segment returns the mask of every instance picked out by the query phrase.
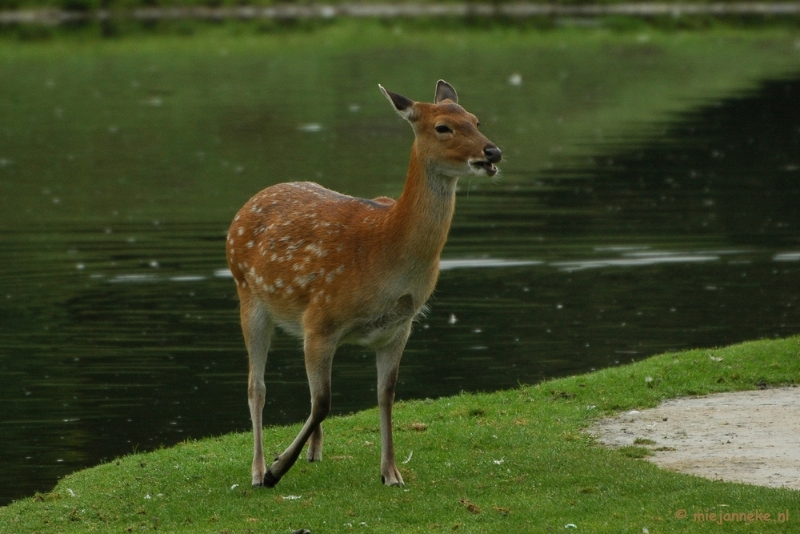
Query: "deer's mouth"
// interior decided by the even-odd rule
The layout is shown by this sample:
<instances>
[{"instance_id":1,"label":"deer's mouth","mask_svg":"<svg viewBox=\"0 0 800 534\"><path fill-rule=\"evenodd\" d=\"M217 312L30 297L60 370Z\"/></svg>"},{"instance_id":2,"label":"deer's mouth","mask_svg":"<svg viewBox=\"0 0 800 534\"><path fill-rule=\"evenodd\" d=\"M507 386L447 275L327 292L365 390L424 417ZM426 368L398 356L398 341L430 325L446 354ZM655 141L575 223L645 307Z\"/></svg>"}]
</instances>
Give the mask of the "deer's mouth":
<instances>
[{"instance_id":1,"label":"deer's mouth","mask_svg":"<svg viewBox=\"0 0 800 534\"><path fill-rule=\"evenodd\" d=\"M497 167L491 162L487 160L482 160L478 161L474 161L469 163L473 168L480 169L484 171L490 176L494 176L498 171Z\"/></svg>"}]
</instances>

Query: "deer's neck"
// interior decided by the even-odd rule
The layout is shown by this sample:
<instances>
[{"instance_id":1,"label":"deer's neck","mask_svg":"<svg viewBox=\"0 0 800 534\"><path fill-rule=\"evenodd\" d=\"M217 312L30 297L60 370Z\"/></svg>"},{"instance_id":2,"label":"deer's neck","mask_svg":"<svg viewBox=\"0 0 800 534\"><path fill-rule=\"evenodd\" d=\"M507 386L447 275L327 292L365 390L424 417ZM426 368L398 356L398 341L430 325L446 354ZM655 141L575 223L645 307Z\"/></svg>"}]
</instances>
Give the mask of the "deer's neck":
<instances>
[{"instance_id":1,"label":"deer's neck","mask_svg":"<svg viewBox=\"0 0 800 534\"><path fill-rule=\"evenodd\" d=\"M438 260L448 235L454 211L456 178L436 174L435 166L425 161L415 143L412 149L409 168L404 189L395 206L392 222L403 254L408 260L425 264L435 263L438 273Z\"/></svg>"}]
</instances>

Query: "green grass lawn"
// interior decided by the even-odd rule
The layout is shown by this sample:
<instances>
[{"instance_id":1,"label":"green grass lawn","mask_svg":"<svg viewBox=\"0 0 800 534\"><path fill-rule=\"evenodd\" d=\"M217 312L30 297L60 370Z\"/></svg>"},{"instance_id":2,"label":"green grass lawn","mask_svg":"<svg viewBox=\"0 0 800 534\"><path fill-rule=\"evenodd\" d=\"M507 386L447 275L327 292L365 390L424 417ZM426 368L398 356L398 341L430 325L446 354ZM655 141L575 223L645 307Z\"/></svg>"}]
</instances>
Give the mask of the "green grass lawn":
<instances>
[{"instance_id":1,"label":"green grass lawn","mask_svg":"<svg viewBox=\"0 0 800 534\"><path fill-rule=\"evenodd\" d=\"M118 16L134 9L183 8L213 8L269 7L278 5L291 6L358 4L476 4L489 5L518 4L518 0L494 0L490 1L460 0L323 0L319 1L301 0L0 0L0 11L29 10L60 10L75 13L94 13L103 10ZM734 10L725 13L684 15L676 18L670 14L651 17L659 25L674 26L677 19L691 19L686 25L691 27L706 26L714 19L724 16L736 20L742 18L742 14ZM524 0L524 3L571 7L578 6L611 6L623 4L658 4L657 0ZM744 4L765 4L767 11L766 18L771 19L776 15L780 16L779 12L770 12L769 6L777 4L794 2L791 0L747 0ZM668 4L726 4L715 0L668 0ZM750 18L757 20L765 18L765 14L750 14ZM541 20L536 24L543 24Z\"/></svg>"},{"instance_id":2,"label":"green grass lawn","mask_svg":"<svg viewBox=\"0 0 800 534\"><path fill-rule=\"evenodd\" d=\"M665 398L796 384L800 381L800 336L786 340L752 342L721 349L703 349L654 357L641 362L496 393L397 403L395 423L396 449L406 487L384 488L379 479L380 436L376 409L326 421L326 456L320 464L298 463L274 490L250 488L251 434L235 434L186 443L150 453L132 455L65 477L52 492L31 497L0 509L0 529L4 532L213 532L218 533L285 532L308 528L313 532L531 532L654 533L696 532L724 528L724 532L784 532L800 513L798 492L715 481L664 471L643 460L638 449L607 450L582 432L593 420L618 411L655 406ZM772 522L701 525L693 519L695 512L771 512ZM265 432L266 453L280 452L296 434L298 427L275 427ZM778 523L775 516L789 509L790 522Z\"/></svg>"},{"instance_id":3,"label":"green grass lawn","mask_svg":"<svg viewBox=\"0 0 800 534\"><path fill-rule=\"evenodd\" d=\"M66 9L120 8L166 6L211 6L272 5L280 3L309 3L274 0L0 0L0 9L48 7L60 7ZM654 0L526 0L531 3L576 5L597 4L646 3ZM674 3L711 3L715 0L670 0ZM385 0L358 0L362 3L392 3ZM322 3L341 4L343 0L330 0ZM415 0L419 3L432 3L434 0ZM460 1L458 0L435 0L440 2ZM792 1L790 0L778 0L777 3ZM759 4L758 0L750 0ZM762 0L761 4L769 2ZM775 4L776 0L769 0Z\"/></svg>"}]
</instances>

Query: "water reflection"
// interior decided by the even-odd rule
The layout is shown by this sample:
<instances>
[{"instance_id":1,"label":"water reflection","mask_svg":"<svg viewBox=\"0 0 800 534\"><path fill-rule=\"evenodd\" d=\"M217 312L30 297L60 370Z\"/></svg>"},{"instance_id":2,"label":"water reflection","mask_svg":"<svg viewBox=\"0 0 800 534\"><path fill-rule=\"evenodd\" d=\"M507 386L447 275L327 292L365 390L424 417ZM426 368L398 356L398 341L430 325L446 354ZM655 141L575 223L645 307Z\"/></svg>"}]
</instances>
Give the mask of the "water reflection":
<instances>
[{"instance_id":1,"label":"water reflection","mask_svg":"<svg viewBox=\"0 0 800 534\"><path fill-rule=\"evenodd\" d=\"M800 86L796 80L765 81L756 92L731 99L712 102L698 110L677 114L670 121L643 129L660 131L655 141L639 146L623 141L598 159L588 169L592 176L596 204L607 209L609 223L620 233L643 232L653 233L668 228L696 236L717 235L733 243L758 246L794 243L800 223L800 131Z\"/></svg>"},{"instance_id":2,"label":"water reflection","mask_svg":"<svg viewBox=\"0 0 800 534\"><path fill-rule=\"evenodd\" d=\"M700 253L666 252L662 251L647 253L643 252L629 253L622 254L622 257L593 260L558 262L551 264L566 272L570 272L611 267L638 267L674 263L680 264L685 263L706 262L720 260L719 256Z\"/></svg>"},{"instance_id":3,"label":"water reflection","mask_svg":"<svg viewBox=\"0 0 800 534\"><path fill-rule=\"evenodd\" d=\"M708 104L646 130L646 143L637 138L592 147L592 162L568 160L547 173L510 172L499 184L465 183L430 314L418 323L404 356L398 398L449 396L463 390L492 390L626 362L664 351L800 333L800 209L800 98L800 80L769 81L751 93ZM70 222L29 227L2 237L0 260L4 304L0 309L0 364L2 501L50 487L57 476L129 452L249 427L245 386L247 365L239 329L235 292L224 263L225 217L189 222ZM308 395L299 342L279 334L269 357L265 424L296 422L307 416ZM374 358L360 348L342 348L334 366L334 411L343 413L375 405Z\"/></svg>"}]
</instances>

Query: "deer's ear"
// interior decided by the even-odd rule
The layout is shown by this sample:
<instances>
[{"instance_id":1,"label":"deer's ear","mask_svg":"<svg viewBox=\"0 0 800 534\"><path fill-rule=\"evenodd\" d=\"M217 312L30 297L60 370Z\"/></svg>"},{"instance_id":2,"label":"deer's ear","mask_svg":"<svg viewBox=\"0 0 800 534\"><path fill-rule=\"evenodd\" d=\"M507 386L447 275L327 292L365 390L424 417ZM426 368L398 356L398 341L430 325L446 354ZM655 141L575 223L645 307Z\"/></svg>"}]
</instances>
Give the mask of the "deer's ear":
<instances>
[{"instance_id":1,"label":"deer's ear","mask_svg":"<svg viewBox=\"0 0 800 534\"><path fill-rule=\"evenodd\" d=\"M415 119L414 114L414 104L415 102L408 98L399 94L388 91L382 86L379 83L379 88L384 95L392 104L396 112L402 117L408 121L412 121Z\"/></svg>"},{"instance_id":2,"label":"deer's ear","mask_svg":"<svg viewBox=\"0 0 800 534\"><path fill-rule=\"evenodd\" d=\"M458 103L458 97L456 92L454 88L448 83L443 80L439 80L437 84L435 97L434 102L438 104L439 103L445 100L449 100L454 103Z\"/></svg>"}]
</instances>

